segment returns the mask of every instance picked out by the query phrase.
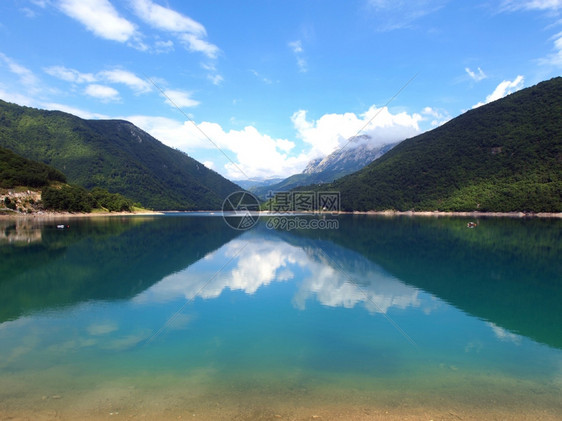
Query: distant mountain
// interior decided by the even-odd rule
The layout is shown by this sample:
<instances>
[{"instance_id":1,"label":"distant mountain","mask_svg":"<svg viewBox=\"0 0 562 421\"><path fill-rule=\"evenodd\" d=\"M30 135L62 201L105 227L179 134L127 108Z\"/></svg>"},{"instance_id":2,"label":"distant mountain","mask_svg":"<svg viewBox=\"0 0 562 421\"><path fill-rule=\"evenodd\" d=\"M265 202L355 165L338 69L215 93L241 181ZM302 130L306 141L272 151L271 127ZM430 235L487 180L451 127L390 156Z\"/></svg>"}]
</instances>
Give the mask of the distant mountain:
<instances>
[{"instance_id":1,"label":"distant mountain","mask_svg":"<svg viewBox=\"0 0 562 421\"><path fill-rule=\"evenodd\" d=\"M274 184L281 182L284 179L282 178L256 179L238 180L235 182L241 187L245 189L251 189L268 186Z\"/></svg>"},{"instance_id":2,"label":"distant mountain","mask_svg":"<svg viewBox=\"0 0 562 421\"><path fill-rule=\"evenodd\" d=\"M321 188L340 191L343 210L387 210L504 211L562 212L562 78L558 77L470 111L433 130L402 142L386 154L358 172L342 178Z\"/></svg>"},{"instance_id":3,"label":"distant mountain","mask_svg":"<svg viewBox=\"0 0 562 421\"><path fill-rule=\"evenodd\" d=\"M100 187L115 193L120 193L156 210L185 210L220 209L225 198L239 187L185 154L163 144L130 122L119 120L87 120L59 111L45 111L8 103L0 100L0 145L28 158L48 164L61 171L66 175L69 183L77 184L87 188Z\"/></svg>"},{"instance_id":4,"label":"distant mountain","mask_svg":"<svg viewBox=\"0 0 562 421\"><path fill-rule=\"evenodd\" d=\"M255 186L249 188L253 193L264 199L270 191L275 192L288 191L297 187L306 185L327 183L357 171L380 157L394 147L397 143L380 146L374 146L372 138L367 135L363 135L350 138L346 146L335 151L323 158L318 158L310 161L302 173L293 175L277 183L261 186Z\"/></svg>"},{"instance_id":5,"label":"distant mountain","mask_svg":"<svg viewBox=\"0 0 562 421\"><path fill-rule=\"evenodd\" d=\"M324 158L320 158L310 161L302 174L317 174L322 173L326 175L333 174L338 178L356 171L364 167L383 155L395 146L397 143L380 146L374 146L371 137L367 135L354 136L348 140L349 143L344 147L336 150Z\"/></svg>"}]
</instances>

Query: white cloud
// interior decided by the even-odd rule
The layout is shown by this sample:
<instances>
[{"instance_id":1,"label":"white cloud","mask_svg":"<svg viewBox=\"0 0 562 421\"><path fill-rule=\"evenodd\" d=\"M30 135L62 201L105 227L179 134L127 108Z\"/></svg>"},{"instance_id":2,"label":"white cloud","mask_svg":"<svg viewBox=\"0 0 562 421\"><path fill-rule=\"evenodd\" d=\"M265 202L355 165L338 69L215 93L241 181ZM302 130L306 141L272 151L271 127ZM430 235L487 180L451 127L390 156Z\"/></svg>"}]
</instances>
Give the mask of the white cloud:
<instances>
[{"instance_id":1,"label":"white cloud","mask_svg":"<svg viewBox=\"0 0 562 421\"><path fill-rule=\"evenodd\" d=\"M262 75L258 72L256 70L250 69L250 72L265 84L271 84L273 83L272 80Z\"/></svg>"},{"instance_id":2,"label":"white cloud","mask_svg":"<svg viewBox=\"0 0 562 421\"><path fill-rule=\"evenodd\" d=\"M210 58L216 58L220 50L217 46L197 37L192 34L182 34L179 39L185 44L189 51L194 52L200 52L204 54Z\"/></svg>"},{"instance_id":3,"label":"white cloud","mask_svg":"<svg viewBox=\"0 0 562 421\"><path fill-rule=\"evenodd\" d=\"M78 21L82 24L90 31L101 38L121 42L126 42L138 36L135 25L122 17L108 0L59 0L58 4L61 11L70 17Z\"/></svg>"},{"instance_id":4,"label":"white cloud","mask_svg":"<svg viewBox=\"0 0 562 421\"><path fill-rule=\"evenodd\" d=\"M176 32L186 32L201 36L206 36L206 31L203 25L190 18L179 13L171 9L156 4L149 0L132 0L131 3L136 14L142 19L154 27L165 31Z\"/></svg>"},{"instance_id":5,"label":"white cloud","mask_svg":"<svg viewBox=\"0 0 562 421\"><path fill-rule=\"evenodd\" d=\"M206 77L215 85L220 85L224 80L224 79L221 75L217 74L211 75L211 74Z\"/></svg>"},{"instance_id":6,"label":"white cloud","mask_svg":"<svg viewBox=\"0 0 562 421\"><path fill-rule=\"evenodd\" d=\"M91 73L82 73L74 69L72 69L62 66L52 66L44 69L46 73L52 76L65 81L75 83L92 83L97 80L95 75Z\"/></svg>"},{"instance_id":7,"label":"white cloud","mask_svg":"<svg viewBox=\"0 0 562 421\"><path fill-rule=\"evenodd\" d=\"M473 106L473 109L497 100L502 98L519 90L524 87L524 76L519 75L512 81L506 80L500 83L491 94L487 96L484 102L480 102Z\"/></svg>"},{"instance_id":8,"label":"white cloud","mask_svg":"<svg viewBox=\"0 0 562 421\"><path fill-rule=\"evenodd\" d=\"M150 84L145 80L137 76L133 73L125 70L119 69L113 69L115 70L103 71L98 74L101 78L108 82L115 83L120 83L124 84L133 90L137 93L143 93L150 92L152 89Z\"/></svg>"},{"instance_id":9,"label":"white cloud","mask_svg":"<svg viewBox=\"0 0 562 421\"><path fill-rule=\"evenodd\" d=\"M206 77L215 85L219 85L224 81L223 77L219 74L218 73L216 67L213 63L201 63L201 67L209 72L208 76Z\"/></svg>"},{"instance_id":10,"label":"white cloud","mask_svg":"<svg viewBox=\"0 0 562 421\"><path fill-rule=\"evenodd\" d=\"M288 152L294 147L294 143L286 139L276 139L261 133L254 126L247 126L240 130L225 131L219 124L204 122L197 126L222 149L229 152L236 164L229 162L224 165L227 177L232 179L259 178L265 178L277 174L284 174L289 175L301 171L308 160L305 154L290 157ZM189 137L197 142L206 144L209 149L215 147L196 129L191 125L186 127L190 132Z\"/></svg>"},{"instance_id":11,"label":"white cloud","mask_svg":"<svg viewBox=\"0 0 562 421\"><path fill-rule=\"evenodd\" d=\"M539 60L539 64L544 65L554 66L555 67L562 68L562 31L553 37L554 41L554 52L550 54L546 57Z\"/></svg>"},{"instance_id":12,"label":"white cloud","mask_svg":"<svg viewBox=\"0 0 562 421\"><path fill-rule=\"evenodd\" d=\"M291 47L292 51L296 54L301 53L303 52L302 43L300 40L296 40L298 41L291 42L289 43L289 47Z\"/></svg>"},{"instance_id":13,"label":"white cloud","mask_svg":"<svg viewBox=\"0 0 562 421\"><path fill-rule=\"evenodd\" d=\"M189 92L178 90L165 90L164 93L166 97L166 103L172 106L176 106L181 108L186 107L194 107L199 105L199 101L197 101L191 98L191 93Z\"/></svg>"},{"instance_id":14,"label":"white cloud","mask_svg":"<svg viewBox=\"0 0 562 421\"><path fill-rule=\"evenodd\" d=\"M38 84L39 80L38 79L33 72L24 66L21 65L14 60L2 53L0 53L0 60L3 61L9 70L11 72L19 77L21 83L28 88L35 88Z\"/></svg>"},{"instance_id":15,"label":"white cloud","mask_svg":"<svg viewBox=\"0 0 562 421\"><path fill-rule=\"evenodd\" d=\"M131 0L132 7L138 17L153 27L164 31L174 33L186 47L189 51L196 52L201 52L209 58L216 58L220 50L217 46L203 39L208 35L204 26L198 22L169 8L156 4L150 0Z\"/></svg>"},{"instance_id":16,"label":"white cloud","mask_svg":"<svg viewBox=\"0 0 562 421\"><path fill-rule=\"evenodd\" d=\"M92 84L87 86L85 90L85 94L101 100L105 102L110 101L114 101L119 99L119 92L115 89L111 87L104 85L96 84Z\"/></svg>"},{"instance_id":17,"label":"white cloud","mask_svg":"<svg viewBox=\"0 0 562 421\"><path fill-rule=\"evenodd\" d=\"M510 11L523 10L556 11L562 8L562 0L504 0L501 7L504 10Z\"/></svg>"},{"instance_id":18,"label":"white cloud","mask_svg":"<svg viewBox=\"0 0 562 421\"><path fill-rule=\"evenodd\" d=\"M93 113L89 111L59 103L50 102L48 103L42 103L40 107L50 110L56 110L65 112L71 114L75 115L84 119L109 119L110 117L106 115L97 113Z\"/></svg>"},{"instance_id":19,"label":"white cloud","mask_svg":"<svg viewBox=\"0 0 562 421\"><path fill-rule=\"evenodd\" d=\"M307 62L305 58L303 57L304 51L303 46L302 48L302 43L300 40L296 40L298 41L291 42L288 44L291 49L295 55L297 61L297 65L299 69L299 71L303 73L307 72L308 68Z\"/></svg>"},{"instance_id":20,"label":"white cloud","mask_svg":"<svg viewBox=\"0 0 562 421\"><path fill-rule=\"evenodd\" d=\"M449 0L418 0L414 2L409 0L367 0L367 5L374 13L374 18L377 24L378 30L383 31L390 31L398 29L408 28L412 26L414 22L441 9Z\"/></svg>"},{"instance_id":21,"label":"white cloud","mask_svg":"<svg viewBox=\"0 0 562 421\"><path fill-rule=\"evenodd\" d=\"M159 140L171 147L183 150L193 155L196 149L215 149L214 143L230 157L236 164L229 162L220 164L222 168L213 167L230 179L244 179L248 177L268 177L275 174L286 176L302 171L309 159L307 154L303 153L296 156L290 156L289 152L293 150L295 143L285 139L276 139L261 133L255 127L247 126L240 130L233 130L225 131L218 123L202 122L195 127L190 121L182 122L164 117L138 116L124 117L129 121L146 131ZM213 142L212 144L201 132L205 133ZM222 154L217 150L216 155L222 158ZM240 173L239 167L245 173Z\"/></svg>"},{"instance_id":22,"label":"white cloud","mask_svg":"<svg viewBox=\"0 0 562 421\"><path fill-rule=\"evenodd\" d=\"M32 98L28 96L8 90L0 84L0 98L5 101L20 105L27 106L36 106L36 102L35 98Z\"/></svg>"},{"instance_id":23,"label":"white cloud","mask_svg":"<svg viewBox=\"0 0 562 421\"><path fill-rule=\"evenodd\" d=\"M102 71L95 74L91 73L82 73L77 70L65 67L66 66L53 66L43 69L46 73L52 76L65 81L78 84L85 83L92 83L102 81L106 83L110 83L123 84L127 86L138 94L149 92L153 89L152 88L149 82L141 78L129 71L121 69Z\"/></svg>"},{"instance_id":24,"label":"white cloud","mask_svg":"<svg viewBox=\"0 0 562 421\"><path fill-rule=\"evenodd\" d=\"M487 78L487 76L480 67L478 67L476 72L467 67L468 68L465 68L466 73L475 81L478 82L483 80Z\"/></svg>"},{"instance_id":25,"label":"white cloud","mask_svg":"<svg viewBox=\"0 0 562 421\"><path fill-rule=\"evenodd\" d=\"M361 133L371 136L374 146L400 141L421 133L418 123L422 118L421 114L390 113L387 108L377 108L373 106L359 117L353 113L324 115L320 119L309 121L304 110L294 113L292 120L298 138L302 140L301 147L289 139L277 138L261 133L256 127L249 125L240 130L226 130L217 123L207 122L198 123L196 128L192 122L182 122L162 117L140 116L124 117L169 146L183 150L196 157L196 149L215 149L214 143L234 161L216 165L216 169L230 179L237 180L248 178L269 178L275 176L284 177L301 172L311 159L326 155L347 144L349 137L355 136L360 129L367 125ZM217 150L217 156L223 155ZM207 135L213 142L208 140Z\"/></svg>"},{"instance_id":26,"label":"white cloud","mask_svg":"<svg viewBox=\"0 0 562 421\"><path fill-rule=\"evenodd\" d=\"M155 52L158 53L167 53L174 50L174 45L173 41L169 40L167 41L159 41L155 42Z\"/></svg>"},{"instance_id":27,"label":"white cloud","mask_svg":"<svg viewBox=\"0 0 562 421\"><path fill-rule=\"evenodd\" d=\"M390 113L387 107L379 108L372 106L364 113L358 116L354 113L334 114L326 114L317 120L308 121L305 109L298 111L292 115L293 124L297 131L297 136L312 147L310 158L328 155L336 149L347 144L349 138L358 134L365 134L373 138L373 146L380 146L405 139L417 135L421 131L418 124L422 119L421 115L415 113L411 115L404 112L396 114Z\"/></svg>"},{"instance_id":28,"label":"white cloud","mask_svg":"<svg viewBox=\"0 0 562 421\"><path fill-rule=\"evenodd\" d=\"M451 119L451 117L447 111L435 109L431 107L425 107L421 113L424 117L424 119L431 119L430 123L432 127L435 127L443 125Z\"/></svg>"}]
</instances>

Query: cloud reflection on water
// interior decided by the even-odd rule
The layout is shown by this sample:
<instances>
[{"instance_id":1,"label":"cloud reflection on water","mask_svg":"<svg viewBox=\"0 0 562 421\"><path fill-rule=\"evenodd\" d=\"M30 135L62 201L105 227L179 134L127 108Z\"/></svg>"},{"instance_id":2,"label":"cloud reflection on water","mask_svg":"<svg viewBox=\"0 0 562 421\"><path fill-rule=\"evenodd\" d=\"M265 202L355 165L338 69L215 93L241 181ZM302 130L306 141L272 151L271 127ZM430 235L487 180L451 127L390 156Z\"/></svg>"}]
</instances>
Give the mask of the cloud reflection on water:
<instances>
[{"instance_id":1,"label":"cloud reflection on water","mask_svg":"<svg viewBox=\"0 0 562 421\"><path fill-rule=\"evenodd\" d=\"M314 298L324 306L352 308L361 303L372 313L385 313L392 307L403 309L409 307L421 307L418 290L405 284L359 254L332 245L336 258L327 258L324 250L307 245L302 247L275 239L268 239L258 236L246 236L232 241L193 265L182 271L172 274L134 298L137 303L164 302L182 297L188 300L195 298L211 299L220 296L224 290L239 291L252 295L260 288L276 282L284 282L295 279L302 279L292 301L296 308L304 310L309 299ZM216 269L233 257L233 262L224 269L218 276L214 277ZM240 256L235 257L242 246L244 249Z\"/></svg>"}]
</instances>

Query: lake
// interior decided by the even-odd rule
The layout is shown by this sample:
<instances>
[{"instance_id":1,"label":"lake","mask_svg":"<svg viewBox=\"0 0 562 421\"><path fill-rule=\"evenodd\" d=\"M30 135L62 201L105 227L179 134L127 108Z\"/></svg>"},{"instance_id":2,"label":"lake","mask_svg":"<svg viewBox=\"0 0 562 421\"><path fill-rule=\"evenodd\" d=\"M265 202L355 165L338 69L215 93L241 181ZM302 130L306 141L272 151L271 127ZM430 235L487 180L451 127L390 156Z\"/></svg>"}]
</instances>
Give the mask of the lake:
<instances>
[{"instance_id":1,"label":"lake","mask_svg":"<svg viewBox=\"0 0 562 421\"><path fill-rule=\"evenodd\" d=\"M51 221L35 219L0 220L0 419L201 419L205 420L414 419L562 419L562 220L552 219L481 218L475 228L466 228L470 219L342 215L337 217L337 227L315 224L315 229L273 229L270 216L248 230L232 230L219 214L173 215L157 216L105 217Z\"/></svg>"}]
</instances>

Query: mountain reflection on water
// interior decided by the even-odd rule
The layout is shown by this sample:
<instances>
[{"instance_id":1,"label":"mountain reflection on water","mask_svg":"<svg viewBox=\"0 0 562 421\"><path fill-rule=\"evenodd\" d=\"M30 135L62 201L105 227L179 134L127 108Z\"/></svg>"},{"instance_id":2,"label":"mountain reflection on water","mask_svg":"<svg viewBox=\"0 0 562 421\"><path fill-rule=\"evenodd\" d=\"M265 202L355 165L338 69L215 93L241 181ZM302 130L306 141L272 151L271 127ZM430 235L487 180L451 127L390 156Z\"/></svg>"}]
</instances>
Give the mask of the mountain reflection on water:
<instances>
[{"instance_id":1,"label":"mountain reflection on water","mask_svg":"<svg viewBox=\"0 0 562 421\"><path fill-rule=\"evenodd\" d=\"M443 300L464 312L484 320L499 338L515 341L522 335L555 348L562 348L560 303L562 299L562 221L545 220L484 219L475 230L466 230L466 219L389 218L341 216L339 230L282 232L266 229L264 222L248 232L233 231L218 217L167 217L74 220L69 229L59 230L52 224L11 225L3 227L4 237L18 240L0 242L0 322L47 310L74 306L82 302L128 300L138 304L163 303L176 300L215 299L228 290L253 294L269 285L296 282L296 290L291 299L291 306L304 311L312 299L323 306L350 308L362 306L370 313L388 313L390 309L408 309L428 313Z\"/></svg>"}]
</instances>

